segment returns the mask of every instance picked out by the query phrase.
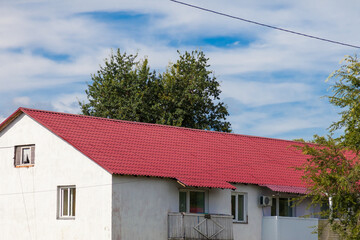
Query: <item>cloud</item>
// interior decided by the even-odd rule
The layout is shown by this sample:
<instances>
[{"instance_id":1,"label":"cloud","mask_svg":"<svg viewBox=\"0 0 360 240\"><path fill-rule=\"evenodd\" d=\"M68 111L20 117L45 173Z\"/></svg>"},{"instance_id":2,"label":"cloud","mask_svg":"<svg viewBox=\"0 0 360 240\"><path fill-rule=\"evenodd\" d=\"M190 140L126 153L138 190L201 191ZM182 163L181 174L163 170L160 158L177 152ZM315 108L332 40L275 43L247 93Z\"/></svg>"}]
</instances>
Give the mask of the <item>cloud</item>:
<instances>
[{"instance_id":1,"label":"cloud","mask_svg":"<svg viewBox=\"0 0 360 240\"><path fill-rule=\"evenodd\" d=\"M326 130L332 122L338 120L337 109L333 108L329 108L327 103L321 99L317 101L305 101L295 104L285 103L259 107L250 108L246 108L246 106L231 112L229 119L232 125L234 132L242 134L254 135L270 137L290 139L298 138L311 139L315 133L322 135L326 134Z\"/></svg>"},{"instance_id":2,"label":"cloud","mask_svg":"<svg viewBox=\"0 0 360 240\"><path fill-rule=\"evenodd\" d=\"M14 105L23 106L28 106L30 103L30 98L25 96L21 96L23 97L17 97L13 99L13 103Z\"/></svg>"},{"instance_id":3,"label":"cloud","mask_svg":"<svg viewBox=\"0 0 360 240\"><path fill-rule=\"evenodd\" d=\"M306 84L300 83L292 83L288 82L278 83L256 82L242 81L226 81L222 83L222 88L224 97L229 97L233 98L237 100L242 104L254 107L274 104L294 102L303 101L313 98L312 90L311 87Z\"/></svg>"},{"instance_id":4,"label":"cloud","mask_svg":"<svg viewBox=\"0 0 360 240\"><path fill-rule=\"evenodd\" d=\"M57 1L32 0L28 1L5 1L0 11L0 115L7 115L14 104L27 103L26 99L15 99L26 95L33 108L52 108L57 111L78 113L77 98L84 99L83 91L91 73L95 73L113 48L118 48L128 53L139 53L139 57L148 56L151 67L161 71L165 69L169 61L174 61L178 56L176 50L184 50L202 49L210 59L211 68L222 83L223 96L231 105L232 115L230 119L236 131L250 133L256 135L281 136L300 135L299 128L303 131L309 127L314 131L324 127L334 116L328 103L316 105L325 88L323 81L332 71L339 67L338 62L344 55L354 53L352 49L284 33L182 6L168 1L120 1L110 0L101 2L91 0ZM249 1L220 3L213 0L189 0L188 3L198 5L236 16L325 38L357 44L360 32L353 29L360 24L360 18L356 18L360 5L360 1L345 0L345 4L334 0L327 1L325 7L323 2L274 0L270 2ZM279 72L287 76L283 77L276 76Z\"/></svg>"},{"instance_id":5,"label":"cloud","mask_svg":"<svg viewBox=\"0 0 360 240\"><path fill-rule=\"evenodd\" d=\"M62 112L79 114L80 112L79 101L81 102L85 100L86 99L86 95L82 93L73 93L69 94L63 94L59 96L52 100L51 104L54 110L57 111Z\"/></svg>"}]
</instances>

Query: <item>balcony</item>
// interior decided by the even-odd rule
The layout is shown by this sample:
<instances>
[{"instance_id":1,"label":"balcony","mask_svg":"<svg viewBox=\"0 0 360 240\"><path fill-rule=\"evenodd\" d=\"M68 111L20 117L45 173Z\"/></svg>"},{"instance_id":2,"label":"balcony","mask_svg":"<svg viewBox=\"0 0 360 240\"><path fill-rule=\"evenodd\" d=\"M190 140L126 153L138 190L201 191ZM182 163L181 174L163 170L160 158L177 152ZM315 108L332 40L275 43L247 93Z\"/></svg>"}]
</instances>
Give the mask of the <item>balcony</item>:
<instances>
[{"instance_id":1,"label":"balcony","mask_svg":"<svg viewBox=\"0 0 360 240\"><path fill-rule=\"evenodd\" d=\"M263 217L262 224L262 240L289 240L287 239L296 240L318 240L318 235L313 231L317 230L318 224L318 218L307 218L291 217L267 216Z\"/></svg>"},{"instance_id":2,"label":"balcony","mask_svg":"<svg viewBox=\"0 0 360 240\"><path fill-rule=\"evenodd\" d=\"M233 220L231 215L207 214L180 213L179 213L168 213L168 240L196 240L201 239L224 240L233 240Z\"/></svg>"}]
</instances>

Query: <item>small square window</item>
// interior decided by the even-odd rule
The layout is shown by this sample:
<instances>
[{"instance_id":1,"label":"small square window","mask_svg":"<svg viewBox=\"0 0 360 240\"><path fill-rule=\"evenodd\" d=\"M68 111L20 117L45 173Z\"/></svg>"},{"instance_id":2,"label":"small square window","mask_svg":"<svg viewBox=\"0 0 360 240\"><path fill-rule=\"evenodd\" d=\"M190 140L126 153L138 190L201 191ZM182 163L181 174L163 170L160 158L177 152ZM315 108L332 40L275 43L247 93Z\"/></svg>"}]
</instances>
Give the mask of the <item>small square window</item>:
<instances>
[{"instance_id":1,"label":"small square window","mask_svg":"<svg viewBox=\"0 0 360 240\"><path fill-rule=\"evenodd\" d=\"M235 222L247 222L247 211L246 198L246 194L242 193L233 193L231 197L231 213Z\"/></svg>"},{"instance_id":2,"label":"small square window","mask_svg":"<svg viewBox=\"0 0 360 240\"><path fill-rule=\"evenodd\" d=\"M21 166L29 167L34 165L35 155L35 145L24 145L22 146L15 146L15 150L14 163L15 167L23 167Z\"/></svg>"},{"instance_id":3,"label":"small square window","mask_svg":"<svg viewBox=\"0 0 360 240\"><path fill-rule=\"evenodd\" d=\"M74 186L64 186L62 187L58 187L58 218L61 219L74 219L75 217L76 203L76 187Z\"/></svg>"}]
</instances>

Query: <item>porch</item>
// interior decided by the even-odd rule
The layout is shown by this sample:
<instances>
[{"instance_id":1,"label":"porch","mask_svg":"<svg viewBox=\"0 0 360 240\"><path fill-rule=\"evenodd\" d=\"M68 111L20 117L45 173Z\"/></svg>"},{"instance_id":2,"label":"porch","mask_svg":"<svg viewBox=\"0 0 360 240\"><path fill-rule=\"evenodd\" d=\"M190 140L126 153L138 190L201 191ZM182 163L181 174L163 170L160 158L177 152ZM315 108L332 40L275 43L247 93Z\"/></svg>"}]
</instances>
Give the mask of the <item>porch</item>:
<instances>
[{"instance_id":1,"label":"porch","mask_svg":"<svg viewBox=\"0 0 360 240\"><path fill-rule=\"evenodd\" d=\"M201 239L224 240L233 240L233 219L231 215L209 214L181 213L168 213L168 240L196 240Z\"/></svg>"}]
</instances>

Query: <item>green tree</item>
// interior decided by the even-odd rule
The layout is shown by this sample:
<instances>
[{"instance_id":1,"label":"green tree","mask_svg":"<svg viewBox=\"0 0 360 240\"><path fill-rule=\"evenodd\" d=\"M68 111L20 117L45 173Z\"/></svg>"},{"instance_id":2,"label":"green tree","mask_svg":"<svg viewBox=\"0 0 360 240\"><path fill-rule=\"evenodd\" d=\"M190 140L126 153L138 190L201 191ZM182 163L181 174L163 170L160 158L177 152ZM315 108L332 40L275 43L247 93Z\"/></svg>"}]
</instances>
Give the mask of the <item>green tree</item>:
<instances>
[{"instance_id":1,"label":"green tree","mask_svg":"<svg viewBox=\"0 0 360 240\"><path fill-rule=\"evenodd\" d=\"M329 76L328 81L335 81L331 88L333 95L328 96L330 103L344 110L340 112L341 118L339 121L333 123L329 128L330 134L326 137L314 136L313 143L304 143L296 147L308 156L307 162L297 169L304 171L303 179L308 187L308 194L303 198L310 197L313 205L318 205L328 201L331 208L319 212L323 216L328 216L331 228L340 235L342 239L351 240L360 239L360 160L359 156L360 142L360 64L356 56L354 57L349 56L344 59L345 64ZM336 130L345 130L337 139L332 137Z\"/></svg>"},{"instance_id":2,"label":"green tree","mask_svg":"<svg viewBox=\"0 0 360 240\"><path fill-rule=\"evenodd\" d=\"M323 208L319 213L320 216L328 218L331 229L340 235L341 239L352 240L359 239L360 235L360 208L359 193L360 167L358 155L348 148L344 148L343 144L339 139L335 139L330 136L326 137L315 136L313 142L315 143L305 143L297 147L305 154L309 156L307 163L297 169L304 172L303 179L307 186L309 192L302 199L306 198L311 199L311 204L319 206L328 206L327 208Z\"/></svg>"},{"instance_id":3,"label":"green tree","mask_svg":"<svg viewBox=\"0 0 360 240\"><path fill-rule=\"evenodd\" d=\"M329 76L328 80L334 79L335 83L331 88L334 94L328 98L330 103L344 110L340 113L341 119L330 126L330 133L340 129L344 129L344 133L341 137L342 145L350 147L360 150L360 63L357 57L347 56L344 60L345 64L341 66L341 68L337 70Z\"/></svg>"},{"instance_id":4,"label":"green tree","mask_svg":"<svg viewBox=\"0 0 360 240\"><path fill-rule=\"evenodd\" d=\"M230 123L223 120L229 115L226 107L223 102L220 102L220 86L216 79L208 68L209 67L208 60L202 51L194 51L190 53L186 51L182 56L179 51L180 58L174 64L170 64L166 72L162 74L162 80L163 92L162 101L164 104L164 114L161 119L160 123L171 125L202 129L212 129L217 131L230 132Z\"/></svg>"},{"instance_id":5,"label":"green tree","mask_svg":"<svg viewBox=\"0 0 360 240\"><path fill-rule=\"evenodd\" d=\"M179 53L179 58L174 64L170 64L165 72L160 74L150 70L147 59L137 61L137 55L128 55L117 50L116 54L111 54L109 58L105 60L105 66L100 68L95 75L92 75L92 83L88 85L86 92L88 99L88 103L79 103L83 114L93 116L142 122L155 123L201 129L231 132L230 123L225 121L229 114L226 107L219 97L221 91L218 83L209 68L208 60L202 51L185 52L184 54Z\"/></svg>"}]
</instances>

